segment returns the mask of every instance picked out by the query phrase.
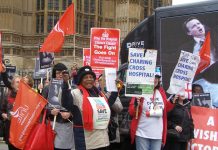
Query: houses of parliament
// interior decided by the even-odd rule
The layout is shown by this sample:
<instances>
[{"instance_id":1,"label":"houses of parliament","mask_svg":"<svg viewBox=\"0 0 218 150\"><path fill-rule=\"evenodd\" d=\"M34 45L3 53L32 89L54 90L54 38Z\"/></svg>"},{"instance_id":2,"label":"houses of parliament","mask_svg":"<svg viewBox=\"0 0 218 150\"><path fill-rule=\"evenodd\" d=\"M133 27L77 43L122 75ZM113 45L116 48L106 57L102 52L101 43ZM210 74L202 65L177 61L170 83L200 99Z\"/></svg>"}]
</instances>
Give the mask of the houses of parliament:
<instances>
[{"instance_id":1,"label":"houses of parliament","mask_svg":"<svg viewBox=\"0 0 218 150\"><path fill-rule=\"evenodd\" d=\"M32 72L35 64L35 60L38 54L39 48L43 43L45 39L56 23L69 5L74 1L75 7L75 19L76 35L65 36L65 42L62 48L62 53L55 53L55 63L60 62L64 62L69 68L71 64L76 63L80 66L82 65L82 57L83 53L82 49L90 47L90 28L94 27L117 28L121 30L121 42L130 31L141 21L148 16L152 14L153 10L157 7L171 5L173 0L0 0L0 30L2 33L2 42L5 61L7 65L17 66L17 71L26 71Z\"/></svg>"}]
</instances>

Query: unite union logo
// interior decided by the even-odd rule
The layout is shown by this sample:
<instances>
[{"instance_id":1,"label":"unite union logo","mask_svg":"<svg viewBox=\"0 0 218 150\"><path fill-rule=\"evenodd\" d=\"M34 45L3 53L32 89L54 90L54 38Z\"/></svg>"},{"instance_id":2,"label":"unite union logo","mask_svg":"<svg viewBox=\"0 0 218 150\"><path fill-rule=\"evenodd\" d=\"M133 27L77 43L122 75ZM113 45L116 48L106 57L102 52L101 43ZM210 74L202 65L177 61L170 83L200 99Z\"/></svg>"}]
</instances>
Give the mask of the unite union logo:
<instances>
[{"instance_id":1,"label":"unite union logo","mask_svg":"<svg viewBox=\"0 0 218 150\"><path fill-rule=\"evenodd\" d=\"M28 115L28 113L29 107L26 105L19 107L14 111L11 111L10 113L12 117L17 118L19 123L22 125L26 119Z\"/></svg>"}]
</instances>

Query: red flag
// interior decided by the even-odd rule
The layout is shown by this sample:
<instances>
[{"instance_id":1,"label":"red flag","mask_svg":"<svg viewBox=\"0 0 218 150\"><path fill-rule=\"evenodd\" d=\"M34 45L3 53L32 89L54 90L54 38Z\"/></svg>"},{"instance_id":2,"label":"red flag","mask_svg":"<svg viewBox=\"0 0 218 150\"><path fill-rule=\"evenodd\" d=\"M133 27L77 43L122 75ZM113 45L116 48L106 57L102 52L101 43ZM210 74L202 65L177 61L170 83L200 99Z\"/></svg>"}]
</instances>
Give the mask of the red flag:
<instances>
[{"instance_id":1,"label":"red flag","mask_svg":"<svg viewBox=\"0 0 218 150\"><path fill-rule=\"evenodd\" d=\"M2 59L3 55L2 50L2 32L0 32L0 72L2 72L3 68L2 63Z\"/></svg>"},{"instance_id":2,"label":"red flag","mask_svg":"<svg viewBox=\"0 0 218 150\"><path fill-rule=\"evenodd\" d=\"M10 143L14 145L16 148L23 149L24 147L31 130L39 117L42 110L45 106L47 102L44 98L22 81L21 81L19 85L19 89L16 97L15 102L13 109L11 113L11 117L10 134Z\"/></svg>"},{"instance_id":3,"label":"red flag","mask_svg":"<svg viewBox=\"0 0 218 150\"><path fill-rule=\"evenodd\" d=\"M199 53L200 58L200 62L198 66L198 68L196 72L196 75L199 74L199 73L210 65L210 49L211 51L210 44L210 32L208 32L208 33L205 40L203 45Z\"/></svg>"},{"instance_id":4,"label":"red flag","mask_svg":"<svg viewBox=\"0 0 218 150\"><path fill-rule=\"evenodd\" d=\"M73 34L75 33L74 22L74 4L72 3L65 12L57 23L48 36L42 46L40 50L40 52L60 52L61 50L61 48L64 42L64 36L67 35Z\"/></svg>"}]
</instances>

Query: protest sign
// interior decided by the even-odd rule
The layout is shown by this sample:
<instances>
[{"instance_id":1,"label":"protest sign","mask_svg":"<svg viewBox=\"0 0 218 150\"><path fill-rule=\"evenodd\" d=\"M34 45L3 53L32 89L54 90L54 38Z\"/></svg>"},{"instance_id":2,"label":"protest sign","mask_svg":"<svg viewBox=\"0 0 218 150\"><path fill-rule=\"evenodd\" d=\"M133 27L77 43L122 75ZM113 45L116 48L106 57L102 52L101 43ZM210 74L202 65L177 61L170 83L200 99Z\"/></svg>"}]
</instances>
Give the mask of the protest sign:
<instances>
[{"instance_id":1,"label":"protest sign","mask_svg":"<svg viewBox=\"0 0 218 150\"><path fill-rule=\"evenodd\" d=\"M44 69L40 69L40 65L39 58L36 58L35 64L34 79L46 78L47 76L47 71L49 71L50 73L51 69L52 68Z\"/></svg>"},{"instance_id":2,"label":"protest sign","mask_svg":"<svg viewBox=\"0 0 218 150\"><path fill-rule=\"evenodd\" d=\"M210 93L200 93L198 94L193 94L192 102L192 106L198 106L210 108L211 106L211 102L212 104L211 100Z\"/></svg>"},{"instance_id":3,"label":"protest sign","mask_svg":"<svg viewBox=\"0 0 218 150\"><path fill-rule=\"evenodd\" d=\"M13 80L12 79L16 72L16 66L6 66L6 71L8 75L9 79L9 80ZM0 75L0 87L4 87L5 86L2 80L2 78Z\"/></svg>"},{"instance_id":4,"label":"protest sign","mask_svg":"<svg viewBox=\"0 0 218 150\"><path fill-rule=\"evenodd\" d=\"M107 91L111 92L115 91L116 93L117 89L116 82L115 80L117 79L116 70L115 68L105 68L105 73L106 87Z\"/></svg>"},{"instance_id":5,"label":"protest sign","mask_svg":"<svg viewBox=\"0 0 218 150\"><path fill-rule=\"evenodd\" d=\"M90 52L91 58L90 64L92 67L103 68L107 67L110 68L114 68L118 69L119 59L120 40L120 31L119 29L101 28L92 28L91 31L90 45L91 53Z\"/></svg>"},{"instance_id":6,"label":"protest sign","mask_svg":"<svg viewBox=\"0 0 218 150\"><path fill-rule=\"evenodd\" d=\"M54 53L46 52L41 52L39 53L40 63L40 69L52 68L50 67L52 66L54 59Z\"/></svg>"},{"instance_id":7,"label":"protest sign","mask_svg":"<svg viewBox=\"0 0 218 150\"><path fill-rule=\"evenodd\" d=\"M19 149L23 149L29 136L31 132L31 130L34 126L39 118L41 112L47 103L47 101L39 94L21 80L19 84L19 89L17 94L16 97L13 109L14 110L10 112L11 117L10 132L10 143Z\"/></svg>"},{"instance_id":8,"label":"protest sign","mask_svg":"<svg viewBox=\"0 0 218 150\"><path fill-rule=\"evenodd\" d=\"M218 117L217 119L218 114L218 110L214 109L206 108L202 107L192 106L191 110L194 123L194 138L190 144L189 149L194 150L217 150L218 148L218 125L217 127L218 121Z\"/></svg>"},{"instance_id":9,"label":"protest sign","mask_svg":"<svg viewBox=\"0 0 218 150\"><path fill-rule=\"evenodd\" d=\"M93 125L94 129L105 129L109 126L108 125L110 118L110 113L111 115L110 109L105 99L103 98L105 97L88 97L88 99L93 109L92 108L93 112Z\"/></svg>"},{"instance_id":10,"label":"protest sign","mask_svg":"<svg viewBox=\"0 0 218 150\"><path fill-rule=\"evenodd\" d=\"M90 48L83 48L83 66L88 66L86 65L90 66Z\"/></svg>"},{"instance_id":11,"label":"protest sign","mask_svg":"<svg viewBox=\"0 0 218 150\"><path fill-rule=\"evenodd\" d=\"M103 75L104 70L102 69L96 68L92 68L93 72L96 74L96 78L97 80L102 73Z\"/></svg>"},{"instance_id":12,"label":"protest sign","mask_svg":"<svg viewBox=\"0 0 218 150\"><path fill-rule=\"evenodd\" d=\"M125 95L128 96L137 96L135 97L147 96L153 94L154 84L155 70L157 55L157 50L147 50L135 48L130 48L129 51L129 63L127 72L126 85L126 91Z\"/></svg>"},{"instance_id":13,"label":"protest sign","mask_svg":"<svg viewBox=\"0 0 218 150\"><path fill-rule=\"evenodd\" d=\"M179 59L177 64L174 70L170 80L170 85L167 91L170 94L178 94L181 90L181 92L185 90L185 84L188 83L192 83L193 79L195 75L195 73L198 67L198 65L200 61L200 57L189 52L181 51Z\"/></svg>"},{"instance_id":14,"label":"protest sign","mask_svg":"<svg viewBox=\"0 0 218 150\"><path fill-rule=\"evenodd\" d=\"M62 80L52 79L52 80L49 87L48 100L50 104L49 105L49 106L52 110L55 107L56 108L64 111L66 109L62 107L61 104L61 95L62 91L61 89L63 82Z\"/></svg>"}]
</instances>

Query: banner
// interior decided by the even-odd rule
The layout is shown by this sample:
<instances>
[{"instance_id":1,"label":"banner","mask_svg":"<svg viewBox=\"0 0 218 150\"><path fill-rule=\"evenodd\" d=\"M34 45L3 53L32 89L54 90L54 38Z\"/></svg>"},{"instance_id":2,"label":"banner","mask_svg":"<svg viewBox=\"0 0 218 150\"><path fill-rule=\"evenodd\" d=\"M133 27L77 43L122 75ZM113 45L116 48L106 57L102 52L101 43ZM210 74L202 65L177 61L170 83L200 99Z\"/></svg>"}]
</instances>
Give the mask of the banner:
<instances>
[{"instance_id":1,"label":"banner","mask_svg":"<svg viewBox=\"0 0 218 150\"><path fill-rule=\"evenodd\" d=\"M0 73L3 69L2 63L3 59L3 55L2 44L2 32L0 32Z\"/></svg>"},{"instance_id":2,"label":"banner","mask_svg":"<svg viewBox=\"0 0 218 150\"><path fill-rule=\"evenodd\" d=\"M93 128L96 129L106 129L108 126L108 122L109 124L111 112L109 106L104 98L105 97L88 97L88 99L92 107L93 113Z\"/></svg>"},{"instance_id":3,"label":"banner","mask_svg":"<svg viewBox=\"0 0 218 150\"><path fill-rule=\"evenodd\" d=\"M216 109L211 109L202 107L192 106L192 108L191 110L195 128L194 131L194 138L191 143L190 145L190 149L193 150L217 150L218 148L218 117L217 119L218 114L218 110Z\"/></svg>"},{"instance_id":4,"label":"banner","mask_svg":"<svg viewBox=\"0 0 218 150\"><path fill-rule=\"evenodd\" d=\"M10 143L16 147L16 148L23 149L24 147L31 130L39 118L41 112L47 103L47 101L39 94L21 80L19 84L19 89L17 94L16 97L14 105L13 110L11 113L11 117L10 134Z\"/></svg>"},{"instance_id":5,"label":"banner","mask_svg":"<svg viewBox=\"0 0 218 150\"><path fill-rule=\"evenodd\" d=\"M125 89L126 87L126 91L125 95L128 96L132 97L132 96L136 97L149 96L153 94L154 84L155 73L157 54L157 50L147 50L135 48L130 48L129 51L129 63L127 73L126 84Z\"/></svg>"},{"instance_id":6,"label":"banner","mask_svg":"<svg viewBox=\"0 0 218 150\"><path fill-rule=\"evenodd\" d=\"M193 79L195 75L195 73L198 67L198 65L200 61L200 57L189 52L181 51L179 59L177 64L174 70L170 80L170 85L167 91L170 94L177 94L181 91L184 91L185 89L185 84L188 83L192 83Z\"/></svg>"},{"instance_id":7,"label":"banner","mask_svg":"<svg viewBox=\"0 0 218 150\"><path fill-rule=\"evenodd\" d=\"M91 33L90 44L91 54L90 52L91 57L91 61L90 64L92 67L103 68L107 67L110 68L114 68L118 69L119 62L119 58L120 40L120 31L119 29L101 28L91 28Z\"/></svg>"},{"instance_id":8,"label":"banner","mask_svg":"<svg viewBox=\"0 0 218 150\"><path fill-rule=\"evenodd\" d=\"M54 53L46 52L41 52L39 53L40 63L40 69L44 69L51 68L54 60Z\"/></svg>"},{"instance_id":9,"label":"banner","mask_svg":"<svg viewBox=\"0 0 218 150\"><path fill-rule=\"evenodd\" d=\"M90 66L90 48L83 48L83 66L88 66L86 65Z\"/></svg>"},{"instance_id":10,"label":"banner","mask_svg":"<svg viewBox=\"0 0 218 150\"><path fill-rule=\"evenodd\" d=\"M12 80L16 72L16 66L6 66L6 71L8 76L10 80ZM2 78L0 75L0 87L4 87L5 86L2 80Z\"/></svg>"}]
</instances>

